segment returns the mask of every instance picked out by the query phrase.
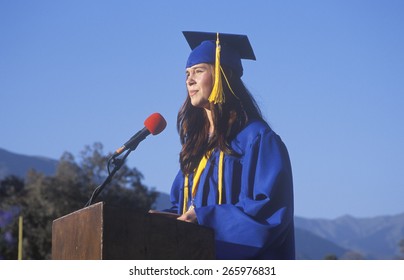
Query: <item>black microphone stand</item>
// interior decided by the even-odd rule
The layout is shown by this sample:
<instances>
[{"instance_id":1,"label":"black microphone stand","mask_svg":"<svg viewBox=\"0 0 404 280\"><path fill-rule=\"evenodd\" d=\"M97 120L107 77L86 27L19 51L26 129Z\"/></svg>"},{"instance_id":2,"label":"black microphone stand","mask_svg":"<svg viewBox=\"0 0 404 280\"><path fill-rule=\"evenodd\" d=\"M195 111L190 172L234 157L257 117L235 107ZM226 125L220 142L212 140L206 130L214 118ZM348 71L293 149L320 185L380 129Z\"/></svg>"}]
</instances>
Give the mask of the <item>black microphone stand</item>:
<instances>
[{"instance_id":1,"label":"black microphone stand","mask_svg":"<svg viewBox=\"0 0 404 280\"><path fill-rule=\"evenodd\" d=\"M93 192L89 200L85 205L85 207L87 207L91 205L96 197L98 196L105 187L106 185L110 183L113 177L117 171L121 168L129 154L133 150L137 147L138 143L132 148L128 150L122 158L119 158L115 155L111 156L108 161L108 173L109 173L107 177L102 184L99 185ZM109 167L111 160L114 165L113 169L110 173L109 168Z\"/></svg>"}]
</instances>

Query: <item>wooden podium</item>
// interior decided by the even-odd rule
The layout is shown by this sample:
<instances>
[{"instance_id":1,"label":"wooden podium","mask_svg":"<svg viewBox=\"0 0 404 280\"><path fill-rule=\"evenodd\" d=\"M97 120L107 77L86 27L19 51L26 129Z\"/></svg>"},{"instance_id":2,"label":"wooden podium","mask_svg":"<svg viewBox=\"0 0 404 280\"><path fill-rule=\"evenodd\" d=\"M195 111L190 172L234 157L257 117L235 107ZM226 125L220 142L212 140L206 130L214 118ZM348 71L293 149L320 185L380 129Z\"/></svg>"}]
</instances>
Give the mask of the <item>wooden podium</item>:
<instances>
[{"instance_id":1,"label":"wooden podium","mask_svg":"<svg viewBox=\"0 0 404 280\"><path fill-rule=\"evenodd\" d=\"M214 233L212 229L194 224L184 222L157 214L141 213L131 210L112 207L100 202L57 219L53 221L52 230L52 258L56 260L104 260L120 259L124 260L133 259L156 259L160 260L167 259L173 260L180 259L214 259Z\"/></svg>"}]
</instances>

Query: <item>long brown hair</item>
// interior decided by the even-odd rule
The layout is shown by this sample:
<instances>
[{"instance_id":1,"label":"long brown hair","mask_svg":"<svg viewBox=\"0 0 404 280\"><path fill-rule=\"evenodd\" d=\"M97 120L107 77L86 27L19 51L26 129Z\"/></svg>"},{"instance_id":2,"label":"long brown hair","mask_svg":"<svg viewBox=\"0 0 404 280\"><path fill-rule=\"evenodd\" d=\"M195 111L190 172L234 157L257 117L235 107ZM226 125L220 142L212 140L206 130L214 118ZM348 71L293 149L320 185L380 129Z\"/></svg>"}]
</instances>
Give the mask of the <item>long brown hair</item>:
<instances>
[{"instance_id":1,"label":"long brown hair","mask_svg":"<svg viewBox=\"0 0 404 280\"><path fill-rule=\"evenodd\" d=\"M191 103L190 98L188 95L177 116L177 128L182 146L180 154L180 166L183 173L186 174L192 173L197 166L202 157L210 150L217 148L228 154L233 154L230 145L231 140L244 128L249 120L254 119L263 120L261 112L256 102L240 78L233 75L230 70L223 69L234 93L233 95L226 82L222 83L225 95L225 102L221 104L210 103L210 109L212 113L215 131L213 135L209 138L209 122L204 108L194 107ZM225 81L223 74L221 80Z\"/></svg>"}]
</instances>

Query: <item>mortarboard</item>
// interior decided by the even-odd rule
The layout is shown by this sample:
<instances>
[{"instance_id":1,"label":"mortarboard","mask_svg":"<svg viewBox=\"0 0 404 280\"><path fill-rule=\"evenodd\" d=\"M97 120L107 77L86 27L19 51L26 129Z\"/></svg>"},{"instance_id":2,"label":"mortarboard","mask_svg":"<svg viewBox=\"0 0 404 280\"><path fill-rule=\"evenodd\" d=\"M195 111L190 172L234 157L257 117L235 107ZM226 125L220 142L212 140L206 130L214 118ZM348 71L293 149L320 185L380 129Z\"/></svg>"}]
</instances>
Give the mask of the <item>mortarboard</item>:
<instances>
[{"instance_id":1,"label":"mortarboard","mask_svg":"<svg viewBox=\"0 0 404 280\"><path fill-rule=\"evenodd\" d=\"M192 51L188 58L186 66L187 68L200 63L210 63L215 64L215 80L212 92L208 101L221 104L225 102L220 72L222 72L231 91L236 97L225 75L221 65L227 66L240 78L243 74L243 69L241 59L247 59L254 60L256 59L252 48L247 36L245 35L220 33L200 32L182 31Z\"/></svg>"},{"instance_id":2,"label":"mortarboard","mask_svg":"<svg viewBox=\"0 0 404 280\"><path fill-rule=\"evenodd\" d=\"M245 59L256 60L252 47L247 36L245 35L219 33L201 32L182 31L192 51L187 61L186 68L190 67L196 64L203 63L215 63L216 40L218 35L220 39L221 52L220 57L221 55L220 63L225 66L230 67L240 78L243 74L243 70L241 62L241 59Z\"/></svg>"}]
</instances>

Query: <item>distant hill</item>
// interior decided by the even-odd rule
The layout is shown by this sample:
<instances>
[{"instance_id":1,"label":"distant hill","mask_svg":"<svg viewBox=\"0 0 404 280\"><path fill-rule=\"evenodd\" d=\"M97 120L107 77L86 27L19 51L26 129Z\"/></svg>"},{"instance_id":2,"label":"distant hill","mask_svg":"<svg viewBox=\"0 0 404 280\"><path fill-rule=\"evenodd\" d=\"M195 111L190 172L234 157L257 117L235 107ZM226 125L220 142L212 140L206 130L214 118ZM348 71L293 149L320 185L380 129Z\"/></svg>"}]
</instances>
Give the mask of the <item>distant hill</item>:
<instances>
[{"instance_id":1,"label":"distant hill","mask_svg":"<svg viewBox=\"0 0 404 280\"><path fill-rule=\"evenodd\" d=\"M22 155L10 152L1 148L0 149L0 180L9 175L15 175L21 178L25 178L26 175L29 170L32 169L47 175L54 175L59 161L43 157Z\"/></svg>"},{"instance_id":2,"label":"distant hill","mask_svg":"<svg viewBox=\"0 0 404 280\"><path fill-rule=\"evenodd\" d=\"M352 258L362 257L366 259L393 259L400 254L398 244L400 240L404 239L404 213L399 215L389 216L384 216L369 218L355 218L349 215L334 219L311 219L299 217L295 217L296 249L296 254L298 259L323 259L327 256L334 255L339 259L343 258L347 259ZM14 175L24 178L29 170L32 169L50 176L55 174L58 161L43 157L22 155L10 152L0 148L0 180L9 175ZM154 208L160 210L169 208L171 204L169 195L165 193L160 193L156 201Z\"/></svg>"},{"instance_id":3,"label":"distant hill","mask_svg":"<svg viewBox=\"0 0 404 280\"><path fill-rule=\"evenodd\" d=\"M404 213L396 215L388 216L382 216L370 218L357 218L347 215L333 220L321 219L309 219L298 217L294 218L296 227L309 231L317 236L330 241L342 247L358 253L367 259L393 259L399 256L399 245L400 240L404 239Z\"/></svg>"},{"instance_id":4,"label":"distant hill","mask_svg":"<svg viewBox=\"0 0 404 280\"><path fill-rule=\"evenodd\" d=\"M319 260L323 259L328 256L334 255L336 257L340 259L348 254L349 250L339 246L331 241L324 238L318 236L307 230L296 227L295 230L295 238L296 254L296 258L300 260Z\"/></svg>"}]
</instances>

